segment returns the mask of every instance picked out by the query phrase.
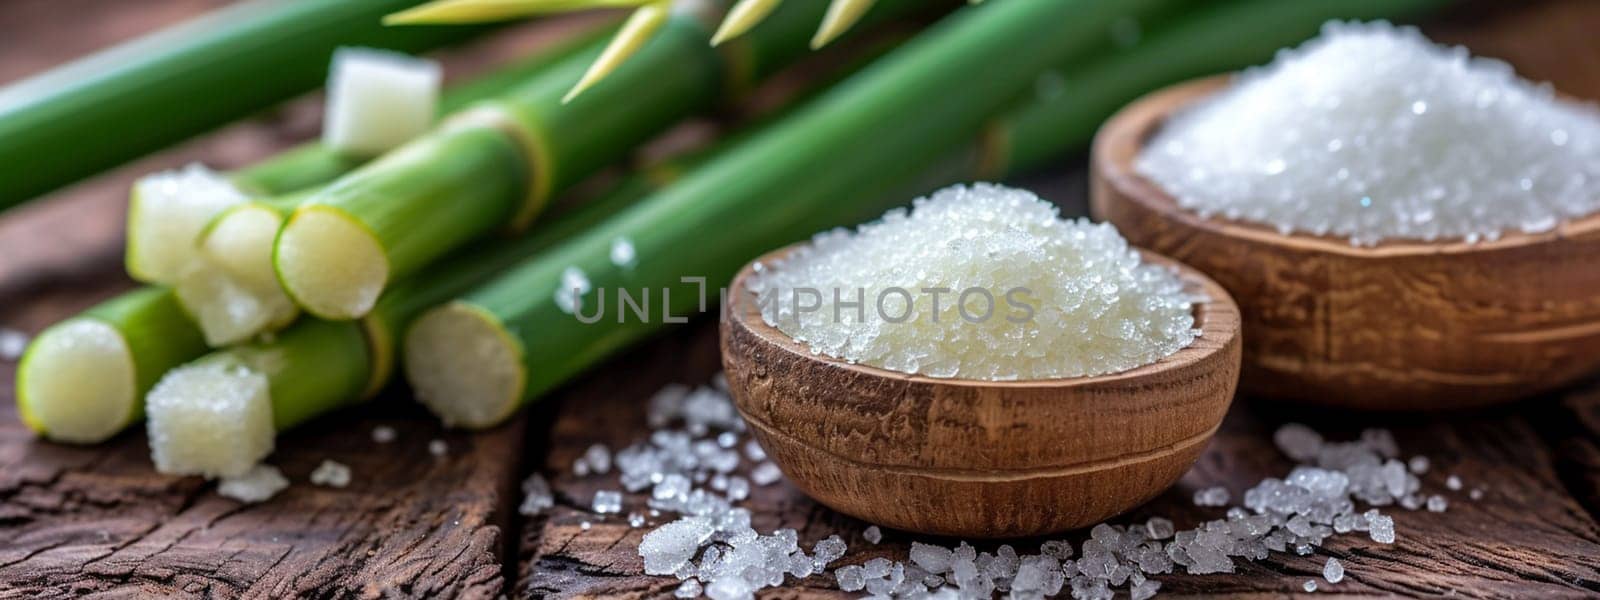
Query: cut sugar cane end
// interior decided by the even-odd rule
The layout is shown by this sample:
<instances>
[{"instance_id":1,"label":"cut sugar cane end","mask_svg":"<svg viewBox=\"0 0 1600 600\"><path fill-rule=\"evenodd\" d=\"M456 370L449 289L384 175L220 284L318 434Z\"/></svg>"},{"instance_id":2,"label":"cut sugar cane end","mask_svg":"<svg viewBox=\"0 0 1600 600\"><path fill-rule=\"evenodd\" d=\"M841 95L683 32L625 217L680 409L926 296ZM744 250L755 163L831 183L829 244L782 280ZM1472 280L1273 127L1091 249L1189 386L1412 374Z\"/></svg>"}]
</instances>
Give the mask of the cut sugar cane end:
<instances>
[{"instance_id":1,"label":"cut sugar cane end","mask_svg":"<svg viewBox=\"0 0 1600 600\"><path fill-rule=\"evenodd\" d=\"M262 332L279 329L292 323L299 311L279 285L272 267L272 245L283 219L275 209L258 203L246 203L224 211L201 236L199 256L189 264L175 286L175 291L186 310L201 328L209 345L216 347L245 341Z\"/></svg>"},{"instance_id":2,"label":"cut sugar cane end","mask_svg":"<svg viewBox=\"0 0 1600 600\"><path fill-rule=\"evenodd\" d=\"M502 421L518 408L518 400L525 383L520 342L506 335L505 329L495 317L469 304L452 302L427 312L412 325L403 344L406 375L418 399L447 425L471 428L490 427Z\"/></svg>"},{"instance_id":3,"label":"cut sugar cane end","mask_svg":"<svg viewBox=\"0 0 1600 600\"><path fill-rule=\"evenodd\" d=\"M107 439L123 429L134 416L136 395L136 369L133 356L125 339L114 327L95 319L75 318L51 327L37 337L24 356L18 370L18 404L23 421L31 428L52 440L76 443L95 443Z\"/></svg>"},{"instance_id":4,"label":"cut sugar cane end","mask_svg":"<svg viewBox=\"0 0 1600 600\"><path fill-rule=\"evenodd\" d=\"M275 284L269 288L258 288L244 283L207 259L196 259L187 266L173 288L185 310L200 328L209 346L220 347L245 341L264 331L281 327L292 321L298 310Z\"/></svg>"},{"instance_id":5,"label":"cut sugar cane end","mask_svg":"<svg viewBox=\"0 0 1600 600\"><path fill-rule=\"evenodd\" d=\"M247 367L227 360L204 360L172 370L153 388L146 398L147 426L152 458L159 472L177 475L200 475L210 478L230 478L245 475L273 450L275 431L268 378Z\"/></svg>"},{"instance_id":6,"label":"cut sugar cane end","mask_svg":"<svg viewBox=\"0 0 1600 600\"><path fill-rule=\"evenodd\" d=\"M366 48L346 47L335 51L328 85L329 97L325 107L323 141L326 145L354 155L374 156L394 148L424 132L431 126L439 100L442 71L437 63L403 54Z\"/></svg>"},{"instance_id":7,"label":"cut sugar cane end","mask_svg":"<svg viewBox=\"0 0 1600 600\"><path fill-rule=\"evenodd\" d=\"M171 284L177 280L193 255L194 241L210 220L223 210L246 201L246 196L225 177L198 164L192 164L180 169L160 172L141 178L132 188L128 217L126 267L132 278L148 283Z\"/></svg>"},{"instance_id":8,"label":"cut sugar cane end","mask_svg":"<svg viewBox=\"0 0 1600 600\"><path fill-rule=\"evenodd\" d=\"M371 310L388 281L389 267L385 250L377 238L361 224L338 209L319 205L308 205L298 209L279 234L274 259L278 278L284 289L297 304L313 315L330 320L347 320L361 317Z\"/></svg>"}]
</instances>

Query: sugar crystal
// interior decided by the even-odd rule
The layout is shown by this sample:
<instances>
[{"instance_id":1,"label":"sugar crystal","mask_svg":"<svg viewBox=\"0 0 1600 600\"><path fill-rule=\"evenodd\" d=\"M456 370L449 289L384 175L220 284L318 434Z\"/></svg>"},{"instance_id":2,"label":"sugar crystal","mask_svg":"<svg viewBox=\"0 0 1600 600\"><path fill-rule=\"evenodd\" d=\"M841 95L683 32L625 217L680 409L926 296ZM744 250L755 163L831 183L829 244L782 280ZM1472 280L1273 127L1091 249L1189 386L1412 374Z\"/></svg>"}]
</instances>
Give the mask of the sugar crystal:
<instances>
[{"instance_id":1,"label":"sugar crystal","mask_svg":"<svg viewBox=\"0 0 1600 600\"><path fill-rule=\"evenodd\" d=\"M1548 232L1561 221L1600 210L1600 119L1593 107L1559 99L1550 88L1519 79L1509 65L1497 60L1470 57L1464 49L1435 46L1414 29L1382 23L1330 23L1319 37L1236 79L1230 88L1167 121L1136 162L1136 170L1170 192L1181 206L1199 214L1258 223L1281 231L1337 236L1362 246L1388 239L1482 241L1513 231Z\"/></svg>"},{"instance_id":2,"label":"sugar crystal","mask_svg":"<svg viewBox=\"0 0 1600 600\"><path fill-rule=\"evenodd\" d=\"M1188 346L1195 339L1192 297L1171 269L1146 263L1111 225L1061 219L1055 206L1026 191L988 184L945 188L853 231L839 229L822 233L751 279L748 286L759 295L763 319L820 354L902 372L986 380L1049 379L1113 373L1149 364Z\"/></svg>"},{"instance_id":3,"label":"sugar crystal","mask_svg":"<svg viewBox=\"0 0 1600 600\"><path fill-rule=\"evenodd\" d=\"M315 470L309 476L310 484L340 488L346 487L351 479L351 471L349 467L341 463L330 460L323 460Z\"/></svg>"},{"instance_id":4,"label":"sugar crystal","mask_svg":"<svg viewBox=\"0 0 1600 600\"><path fill-rule=\"evenodd\" d=\"M782 478L782 474L780 470L774 463L768 462L763 462L751 471L751 481L759 486L766 486L776 482Z\"/></svg>"},{"instance_id":5,"label":"sugar crystal","mask_svg":"<svg viewBox=\"0 0 1600 600\"><path fill-rule=\"evenodd\" d=\"M251 468L242 475L235 477L226 477L221 479L217 488L220 495L247 503L263 502L289 486L289 482L275 466L259 464Z\"/></svg>"},{"instance_id":6,"label":"sugar crystal","mask_svg":"<svg viewBox=\"0 0 1600 600\"><path fill-rule=\"evenodd\" d=\"M1340 582L1344 578L1345 572L1343 565L1337 558L1329 558L1324 567L1323 572L1323 576L1326 581L1331 584Z\"/></svg>"},{"instance_id":7,"label":"sugar crystal","mask_svg":"<svg viewBox=\"0 0 1600 600\"><path fill-rule=\"evenodd\" d=\"M866 528L863 532L863 538L870 543L875 544L879 543L882 538L881 530L877 525L873 525Z\"/></svg>"},{"instance_id":8,"label":"sugar crystal","mask_svg":"<svg viewBox=\"0 0 1600 600\"><path fill-rule=\"evenodd\" d=\"M372 440L377 443L384 444L392 442L397 438L397 432L393 427L381 425L373 428L371 435Z\"/></svg>"},{"instance_id":9,"label":"sugar crystal","mask_svg":"<svg viewBox=\"0 0 1600 600\"><path fill-rule=\"evenodd\" d=\"M522 487L524 498L518 509L519 513L526 516L531 516L543 513L554 505L554 497L551 489L546 479L540 473L534 473L523 482Z\"/></svg>"},{"instance_id":10,"label":"sugar crystal","mask_svg":"<svg viewBox=\"0 0 1600 600\"><path fill-rule=\"evenodd\" d=\"M622 497L620 492L616 491L602 491L595 492L592 502L591 507L594 512L601 514L609 514L621 512L622 504Z\"/></svg>"}]
</instances>

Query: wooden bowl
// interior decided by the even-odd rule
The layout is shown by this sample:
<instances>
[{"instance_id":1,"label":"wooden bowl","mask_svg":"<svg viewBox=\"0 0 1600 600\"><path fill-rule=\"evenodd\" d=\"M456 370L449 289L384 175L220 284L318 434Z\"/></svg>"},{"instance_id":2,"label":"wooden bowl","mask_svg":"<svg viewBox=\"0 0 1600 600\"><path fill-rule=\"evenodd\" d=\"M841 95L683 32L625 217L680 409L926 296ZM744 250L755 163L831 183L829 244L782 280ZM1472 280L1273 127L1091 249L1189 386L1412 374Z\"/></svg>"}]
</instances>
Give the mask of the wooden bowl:
<instances>
[{"instance_id":1,"label":"wooden bowl","mask_svg":"<svg viewBox=\"0 0 1600 600\"><path fill-rule=\"evenodd\" d=\"M1600 216L1583 217L1541 234L1511 233L1493 242L1390 242L1371 247L1352 247L1347 240L1307 235L1284 235L1265 227L1200 216L1179 207L1171 196L1133 170L1133 159L1170 114L1225 87L1228 77L1216 77L1178 85L1148 96L1127 107L1101 127L1093 146L1091 206L1097 218L1114 223L1131 243L1171 256L1212 276L1234 295L1245 317L1244 389L1247 393L1340 408L1372 410L1427 410L1481 406L1527 396L1575 382L1600 368Z\"/></svg>"},{"instance_id":2,"label":"wooden bowl","mask_svg":"<svg viewBox=\"0 0 1600 600\"><path fill-rule=\"evenodd\" d=\"M1147 252L1144 259L1178 268L1183 280L1212 299L1196 306L1197 325L1204 333L1191 346L1156 363L1119 374L1084 378L1007 382L931 378L853 364L820 355L764 322L746 282L753 268L747 265L733 281L720 326L723 361L733 399L759 441L790 481L813 498L841 512L898 529L933 534L986 538L1040 535L1094 524L1137 506L1166 489L1192 465L1221 422L1236 389L1241 350L1238 309L1225 291L1196 270ZM758 259L767 262L791 249L783 249Z\"/></svg>"}]
</instances>

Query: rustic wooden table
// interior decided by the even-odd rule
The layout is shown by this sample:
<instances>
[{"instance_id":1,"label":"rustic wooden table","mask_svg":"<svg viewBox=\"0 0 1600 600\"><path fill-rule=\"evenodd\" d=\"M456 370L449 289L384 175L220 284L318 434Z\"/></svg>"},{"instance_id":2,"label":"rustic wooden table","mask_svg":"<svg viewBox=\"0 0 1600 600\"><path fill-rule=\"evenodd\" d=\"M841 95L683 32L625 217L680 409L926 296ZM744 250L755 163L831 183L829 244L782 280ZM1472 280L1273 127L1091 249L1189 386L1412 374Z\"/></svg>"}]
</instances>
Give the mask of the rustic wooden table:
<instances>
[{"instance_id":1,"label":"rustic wooden table","mask_svg":"<svg viewBox=\"0 0 1600 600\"><path fill-rule=\"evenodd\" d=\"M285 435L271 461L298 483L325 457L353 466L355 481L345 490L297 484L265 505L244 505L219 497L200 479L161 476L152 470L143 433L130 432L100 446L71 447L37 441L17 420L12 395L15 364L0 362L0 597L58 597L94 593L226 596L650 596L671 593L675 580L645 576L634 548L645 531L585 509L595 489L615 489L614 477L574 478L567 467L595 441L619 447L646 436L642 401L666 382L704 383L719 368L713 319L701 318L624 355L555 394L506 426L479 434L444 431L400 391ZM1166 515L1182 525L1218 516L1189 502L1196 488L1221 484L1236 494L1263 477L1283 475L1290 465L1270 447L1270 430L1283 420L1306 420L1338 438L1371 426L1392 427L1406 455L1426 454L1434 464L1423 485L1442 492L1447 473L1487 490L1481 501L1453 492L1448 513L1399 512L1399 543L1389 547L1344 535L1314 555L1243 564L1236 575L1162 578L1165 594L1287 596L1320 571L1327 555L1346 561L1349 577L1326 591L1360 596L1600 597L1600 385L1592 385L1494 411L1434 416L1357 416L1303 412L1241 397L1209 451L1174 489L1128 516ZM32 332L132 285L120 271L121 230L126 186L137 174L198 159L223 168L246 163L315 134L317 103L312 97L90 181L0 218L0 324ZM1430 34L1512 62L1524 73L1580 97L1600 98L1600 1L1570 0L1459 9L1430 25ZM0 83L218 5L214 0L12 0L0 7ZM846 564L884 555L903 560L911 536L890 531L879 546L862 541L863 522L831 512L783 483L757 488L749 503L757 529L796 528L805 545L837 532L852 545ZM444 54L454 73L467 72L549 40L552 28L535 25ZM1086 186L1081 157L1063 159L1061 169L1020 181L1081 214ZM551 476L558 502L544 517L524 518L516 513L518 482L535 470ZM829 577L813 576L772 597L840 596ZM377 424L396 427L400 441L378 447L366 435ZM424 447L432 439L446 440L451 452L435 458ZM644 505L634 494L622 514Z\"/></svg>"}]
</instances>

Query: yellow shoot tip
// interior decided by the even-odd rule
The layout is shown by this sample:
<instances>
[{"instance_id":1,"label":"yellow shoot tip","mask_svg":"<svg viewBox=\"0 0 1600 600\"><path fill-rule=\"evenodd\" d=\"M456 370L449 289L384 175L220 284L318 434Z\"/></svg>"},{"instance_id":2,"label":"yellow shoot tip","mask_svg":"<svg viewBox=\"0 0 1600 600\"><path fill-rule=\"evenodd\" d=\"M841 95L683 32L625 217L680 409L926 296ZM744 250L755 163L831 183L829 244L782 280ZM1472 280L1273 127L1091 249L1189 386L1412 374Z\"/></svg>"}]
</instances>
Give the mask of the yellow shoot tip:
<instances>
[{"instance_id":1,"label":"yellow shoot tip","mask_svg":"<svg viewBox=\"0 0 1600 600\"><path fill-rule=\"evenodd\" d=\"M662 0L641 6L633 12L601 54L585 73L578 83L567 93L562 102L567 103L611 73L648 41L649 37L666 22L670 14L670 0Z\"/></svg>"},{"instance_id":2,"label":"yellow shoot tip","mask_svg":"<svg viewBox=\"0 0 1600 600\"><path fill-rule=\"evenodd\" d=\"M711 40L711 46L717 46L726 41L744 34L761 22L780 4L782 0L740 0L740 2L731 8Z\"/></svg>"},{"instance_id":3,"label":"yellow shoot tip","mask_svg":"<svg viewBox=\"0 0 1600 600\"><path fill-rule=\"evenodd\" d=\"M506 20L534 15L595 9L639 6L655 0L436 0L385 16L382 21L386 25L440 24L464 24Z\"/></svg>"},{"instance_id":4,"label":"yellow shoot tip","mask_svg":"<svg viewBox=\"0 0 1600 600\"><path fill-rule=\"evenodd\" d=\"M844 33L851 27L872 7L876 0L832 0L825 15L821 26L812 39L810 44L812 49L818 49L830 43Z\"/></svg>"}]
</instances>

